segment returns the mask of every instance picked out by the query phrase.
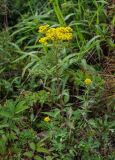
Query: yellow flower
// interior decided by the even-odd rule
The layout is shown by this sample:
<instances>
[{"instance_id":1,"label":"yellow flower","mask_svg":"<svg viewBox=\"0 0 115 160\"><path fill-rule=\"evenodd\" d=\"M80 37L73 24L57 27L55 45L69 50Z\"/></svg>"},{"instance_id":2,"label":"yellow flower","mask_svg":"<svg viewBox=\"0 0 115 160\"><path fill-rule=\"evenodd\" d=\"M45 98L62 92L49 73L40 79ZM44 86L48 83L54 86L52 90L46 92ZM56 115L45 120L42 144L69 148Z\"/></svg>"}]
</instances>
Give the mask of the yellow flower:
<instances>
[{"instance_id":1,"label":"yellow flower","mask_svg":"<svg viewBox=\"0 0 115 160\"><path fill-rule=\"evenodd\" d=\"M66 27L66 30L69 32L73 32L72 28L70 27Z\"/></svg>"},{"instance_id":2,"label":"yellow flower","mask_svg":"<svg viewBox=\"0 0 115 160\"><path fill-rule=\"evenodd\" d=\"M47 42L48 38L46 37L42 37L44 38L40 38L39 41L41 43L45 45L47 45L49 43Z\"/></svg>"},{"instance_id":3,"label":"yellow flower","mask_svg":"<svg viewBox=\"0 0 115 160\"><path fill-rule=\"evenodd\" d=\"M91 79L87 78L86 78L84 82L86 85L90 85L92 83Z\"/></svg>"},{"instance_id":4,"label":"yellow flower","mask_svg":"<svg viewBox=\"0 0 115 160\"><path fill-rule=\"evenodd\" d=\"M48 29L46 33L46 37L48 37L48 39L53 40L57 39L56 38L56 29L55 28L51 28L49 29Z\"/></svg>"},{"instance_id":5,"label":"yellow flower","mask_svg":"<svg viewBox=\"0 0 115 160\"><path fill-rule=\"evenodd\" d=\"M45 120L43 121L48 122L52 120L48 117L50 116L48 116L43 119Z\"/></svg>"},{"instance_id":6,"label":"yellow flower","mask_svg":"<svg viewBox=\"0 0 115 160\"><path fill-rule=\"evenodd\" d=\"M49 25L48 24L40 26L38 31L39 33L43 33L47 31L49 27Z\"/></svg>"},{"instance_id":7,"label":"yellow flower","mask_svg":"<svg viewBox=\"0 0 115 160\"><path fill-rule=\"evenodd\" d=\"M43 25L45 26L40 26L39 28L39 32L41 33L45 33L45 37L41 37L43 38L39 39L39 42L45 45L49 44L48 43L47 41L49 40L50 41L67 41L72 39L73 35L72 31L73 33L73 31L71 27L61 27L53 28L49 28L49 25Z\"/></svg>"},{"instance_id":8,"label":"yellow flower","mask_svg":"<svg viewBox=\"0 0 115 160\"><path fill-rule=\"evenodd\" d=\"M73 35L72 34L72 29L69 27L59 27L55 28L52 28L48 29L46 33L46 37L49 37L47 38L53 41L57 41L61 40L62 41L67 40L71 40Z\"/></svg>"}]
</instances>

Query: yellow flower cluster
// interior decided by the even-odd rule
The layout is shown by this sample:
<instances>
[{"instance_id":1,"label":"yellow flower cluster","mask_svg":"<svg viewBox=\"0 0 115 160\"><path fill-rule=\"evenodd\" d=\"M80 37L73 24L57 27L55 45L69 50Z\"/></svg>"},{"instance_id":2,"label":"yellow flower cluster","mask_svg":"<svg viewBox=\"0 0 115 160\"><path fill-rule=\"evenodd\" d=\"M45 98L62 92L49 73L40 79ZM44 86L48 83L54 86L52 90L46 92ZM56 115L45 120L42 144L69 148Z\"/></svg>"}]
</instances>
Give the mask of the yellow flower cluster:
<instances>
[{"instance_id":1,"label":"yellow flower cluster","mask_svg":"<svg viewBox=\"0 0 115 160\"><path fill-rule=\"evenodd\" d=\"M71 40L72 38L72 29L69 27L59 27L55 28L50 28L46 33L46 38L47 36L49 40L50 39L53 41L58 40L56 41L61 40L63 40L61 41L66 40Z\"/></svg>"},{"instance_id":2,"label":"yellow flower cluster","mask_svg":"<svg viewBox=\"0 0 115 160\"><path fill-rule=\"evenodd\" d=\"M47 23L46 25L44 25L40 26L38 32L40 33L44 33L48 30L49 26Z\"/></svg>"},{"instance_id":3,"label":"yellow flower cluster","mask_svg":"<svg viewBox=\"0 0 115 160\"><path fill-rule=\"evenodd\" d=\"M46 41L64 41L68 40L67 41L72 39L73 35L72 31L73 33L73 31L71 27L61 27L53 28L49 28L49 25L43 25L45 26L40 26L39 28L39 32L41 33L45 33L45 36L44 37L39 39L39 42L46 45L49 43Z\"/></svg>"},{"instance_id":4,"label":"yellow flower cluster","mask_svg":"<svg viewBox=\"0 0 115 160\"><path fill-rule=\"evenodd\" d=\"M91 79L87 78L86 78L84 82L86 85L90 85L92 83Z\"/></svg>"},{"instance_id":5,"label":"yellow flower cluster","mask_svg":"<svg viewBox=\"0 0 115 160\"><path fill-rule=\"evenodd\" d=\"M42 37L44 38L40 38L39 41L41 43L45 45L47 45L49 43L47 42L48 38L46 37Z\"/></svg>"}]
</instances>

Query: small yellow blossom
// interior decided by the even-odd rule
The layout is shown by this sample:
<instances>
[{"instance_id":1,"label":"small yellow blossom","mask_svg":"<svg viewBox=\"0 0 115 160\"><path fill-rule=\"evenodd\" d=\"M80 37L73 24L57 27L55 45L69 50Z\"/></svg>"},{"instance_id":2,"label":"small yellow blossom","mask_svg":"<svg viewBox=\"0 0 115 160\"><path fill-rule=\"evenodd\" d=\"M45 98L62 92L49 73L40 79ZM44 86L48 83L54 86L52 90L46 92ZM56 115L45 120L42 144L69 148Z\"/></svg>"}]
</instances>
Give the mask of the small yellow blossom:
<instances>
[{"instance_id":1,"label":"small yellow blossom","mask_svg":"<svg viewBox=\"0 0 115 160\"><path fill-rule=\"evenodd\" d=\"M47 38L48 36L48 39L53 40L55 40L57 36L56 35L56 29L54 28L49 28L51 29L47 30L46 35Z\"/></svg>"},{"instance_id":2,"label":"small yellow blossom","mask_svg":"<svg viewBox=\"0 0 115 160\"><path fill-rule=\"evenodd\" d=\"M40 33L44 33L48 30L49 26L47 23L46 25L44 25L40 26L38 32Z\"/></svg>"},{"instance_id":3,"label":"small yellow blossom","mask_svg":"<svg viewBox=\"0 0 115 160\"><path fill-rule=\"evenodd\" d=\"M91 79L87 78L86 78L84 82L86 85L90 85L92 83Z\"/></svg>"},{"instance_id":4,"label":"small yellow blossom","mask_svg":"<svg viewBox=\"0 0 115 160\"><path fill-rule=\"evenodd\" d=\"M46 37L42 37L44 38L40 38L39 41L41 43L45 45L47 45L49 43L47 42L48 38Z\"/></svg>"},{"instance_id":5,"label":"small yellow blossom","mask_svg":"<svg viewBox=\"0 0 115 160\"><path fill-rule=\"evenodd\" d=\"M73 29L70 27L66 27L66 30L69 32L73 32Z\"/></svg>"},{"instance_id":6,"label":"small yellow blossom","mask_svg":"<svg viewBox=\"0 0 115 160\"><path fill-rule=\"evenodd\" d=\"M45 122L49 122L50 120L49 116L45 117L44 120Z\"/></svg>"}]
</instances>

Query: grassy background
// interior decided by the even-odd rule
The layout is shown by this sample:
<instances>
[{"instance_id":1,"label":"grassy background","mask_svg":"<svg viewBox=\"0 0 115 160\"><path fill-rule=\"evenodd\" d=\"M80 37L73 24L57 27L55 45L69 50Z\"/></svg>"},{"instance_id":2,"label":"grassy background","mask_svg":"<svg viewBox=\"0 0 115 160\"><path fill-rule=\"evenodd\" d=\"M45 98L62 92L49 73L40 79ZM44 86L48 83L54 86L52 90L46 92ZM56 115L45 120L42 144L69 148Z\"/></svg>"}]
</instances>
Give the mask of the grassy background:
<instances>
[{"instance_id":1,"label":"grassy background","mask_svg":"<svg viewBox=\"0 0 115 160\"><path fill-rule=\"evenodd\" d=\"M115 20L114 11L114 1L98 0L51 0L45 1L29 0L25 2L21 0L17 1L0 0L0 86L0 149L0 160L19 160L23 159L46 160L115 160L115 125L114 121L115 101L115 72L114 33ZM52 27L64 26L70 26L73 30L73 39L69 42L60 43L58 47L58 60L56 64L55 50L52 43L44 47L37 41L42 35L37 31L40 25L48 24ZM86 78L92 79L92 85L88 87L83 83ZM50 117L51 121L47 123L43 121L46 116ZM57 71L59 72L57 77Z\"/></svg>"}]
</instances>

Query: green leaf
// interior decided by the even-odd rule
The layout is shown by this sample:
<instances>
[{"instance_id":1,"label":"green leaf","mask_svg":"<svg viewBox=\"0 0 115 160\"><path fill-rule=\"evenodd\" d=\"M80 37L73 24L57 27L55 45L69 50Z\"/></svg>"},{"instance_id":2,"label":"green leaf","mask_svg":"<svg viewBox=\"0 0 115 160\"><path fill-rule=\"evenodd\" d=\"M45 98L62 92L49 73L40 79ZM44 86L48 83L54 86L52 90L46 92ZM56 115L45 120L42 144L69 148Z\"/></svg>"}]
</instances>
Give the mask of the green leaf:
<instances>
[{"instance_id":1,"label":"green leaf","mask_svg":"<svg viewBox=\"0 0 115 160\"><path fill-rule=\"evenodd\" d=\"M47 156L46 159L47 160L51 160L54 159L50 156Z\"/></svg>"},{"instance_id":2,"label":"green leaf","mask_svg":"<svg viewBox=\"0 0 115 160\"><path fill-rule=\"evenodd\" d=\"M12 117L11 113L9 113L6 111L1 111L0 114L1 117L8 118L12 118Z\"/></svg>"},{"instance_id":3,"label":"green leaf","mask_svg":"<svg viewBox=\"0 0 115 160\"><path fill-rule=\"evenodd\" d=\"M37 152L41 152L44 153L49 154L49 151L46 149L42 147L37 147Z\"/></svg>"},{"instance_id":4,"label":"green leaf","mask_svg":"<svg viewBox=\"0 0 115 160\"><path fill-rule=\"evenodd\" d=\"M15 112L16 114L21 112L29 108L29 106L25 105L25 103L26 102L22 101L20 102L16 105Z\"/></svg>"},{"instance_id":5,"label":"green leaf","mask_svg":"<svg viewBox=\"0 0 115 160\"><path fill-rule=\"evenodd\" d=\"M32 158L33 156L33 152L31 151L27 151L29 152L25 152L23 155L29 158Z\"/></svg>"},{"instance_id":6,"label":"green leaf","mask_svg":"<svg viewBox=\"0 0 115 160\"><path fill-rule=\"evenodd\" d=\"M34 156L34 159L37 160L44 160L39 156Z\"/></svg>"},{"instance_id":7,"label":"green leaf","mask_svg":"<svg viewBox=\"0 0 115 160\"><path fill-rule=\"evenodd\" d=\"M83 112L79 109L77 109L77 110L73 112L73 118L76 120L80 120L81 116L81 112Z\"/></svg>"},{"instance_id":8,"label":"green leaf","mask_svg":"<svg viewBox=\"0 0 115 160\"><path fill-rule=\"evenodd\" d=\"M35 151L36 145L35 147L35 143L31 142L29 145L31 149Z\"/></svg>"},{"instance_id":9,"label":"green leaf","mask_svg":"<svg viewBox=\"0 0 115 160\"><path fill-rule=\"evenodd\" d=\"M42 113L52 117L55 118L59 117L60 115L60 110L58 109L56 109L51 112L42 112Z\"/></svg>"},{"instance_id":10,"label":"green leaf","mask_svg":"<svg viewBox=\"0 0 115 160\"><path fill-rule=\"evenodd\" d=\"M87 122L94 128L97 128L97 125L95 121L91 119Z\"/></svg>"},{"instance_id":11,"label":"green leaf","mask_svg":"<svg viewBox=\"0 0 115 160\"><path fill-rule=\"evenodd\" d=\"M47 156L46 159L47 160L51 160L54 159L50 156Z\"/></svg>"}]
</instances>

